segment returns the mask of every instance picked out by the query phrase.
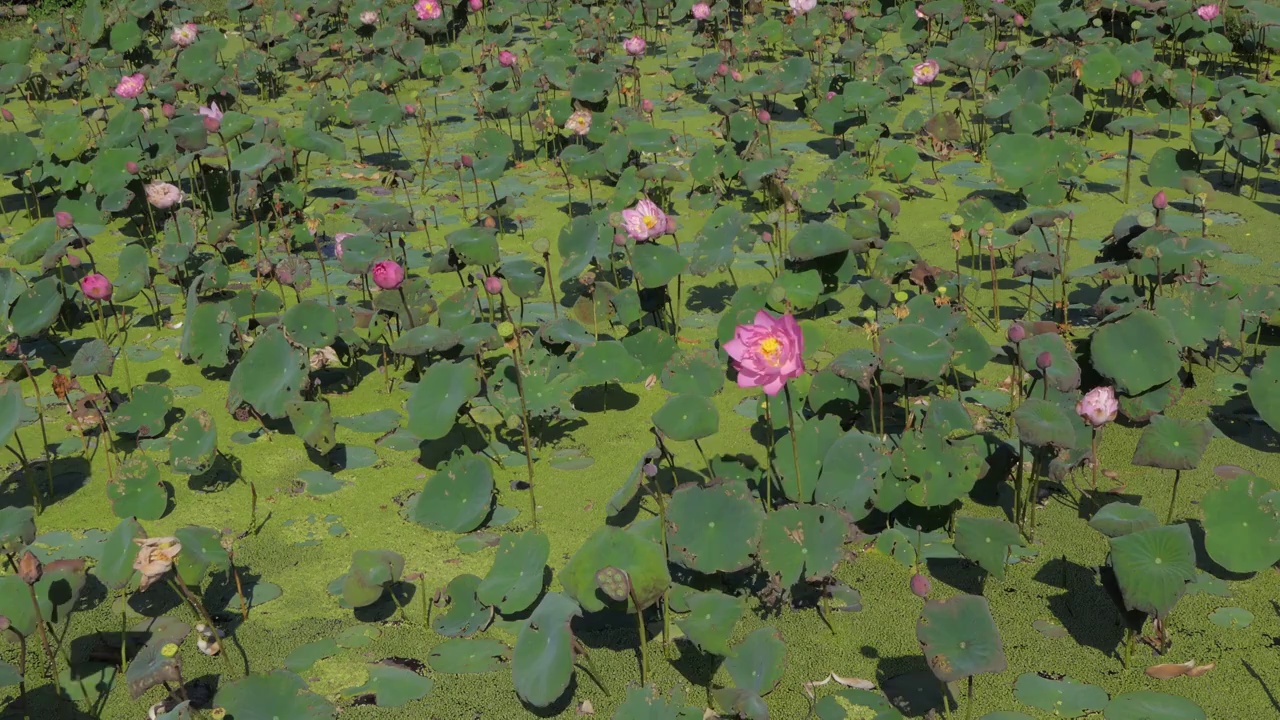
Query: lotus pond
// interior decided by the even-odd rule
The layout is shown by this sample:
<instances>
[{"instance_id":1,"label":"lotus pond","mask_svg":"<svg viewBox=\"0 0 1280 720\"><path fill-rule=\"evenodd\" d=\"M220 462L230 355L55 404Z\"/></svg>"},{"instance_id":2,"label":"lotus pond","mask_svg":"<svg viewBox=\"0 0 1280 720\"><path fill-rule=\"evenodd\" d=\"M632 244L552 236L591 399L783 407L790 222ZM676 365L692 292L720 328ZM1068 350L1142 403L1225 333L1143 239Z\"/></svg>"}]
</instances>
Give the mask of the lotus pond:
<instances>
[{"instance_id":1,"label":"lotus pond","mask_svg":"<svg viewBox=\"0 0 1280 720\"><path fill-rule=\"evenodd\" d=\"M1280 715L1280 491L1280 363L1275 238L1280 230L1280 90L1271 77L1280 8L1258 0L1053 2L599 1L88 0L75 10L16 21L0 45L0 447L1 717L269 719L604 717L631 720L1103 717L1107 720L1264 718Z\"/></svg>"}]
</instances>

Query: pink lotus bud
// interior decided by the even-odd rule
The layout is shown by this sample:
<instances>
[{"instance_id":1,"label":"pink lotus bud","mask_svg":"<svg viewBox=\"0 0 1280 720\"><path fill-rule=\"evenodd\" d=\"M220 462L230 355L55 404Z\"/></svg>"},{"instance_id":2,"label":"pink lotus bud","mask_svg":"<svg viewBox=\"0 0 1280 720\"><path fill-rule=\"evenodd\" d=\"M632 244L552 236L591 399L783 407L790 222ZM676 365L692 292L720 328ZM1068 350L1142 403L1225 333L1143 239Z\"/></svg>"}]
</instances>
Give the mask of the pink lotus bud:
<instances>
[{"instance_id":1,"label":"pink lotus bud","mask_svg":"<svg viewBox=\"0 0 1280 720\"><path fill-rule=\"evenodd\" d=\"M758 121L762 124L768 124L771 119L771 115L766 109L762 109L757 112L757 117Z\"/></svg>"},{"instance_id":2,"label":"pink lotus bud","mask_svg":"<svg viewBox=\"0 0 1280 720\"><path fill-rule=\"evenodd\" d=\"M297 11L292 14L294 21L299 23L303 21L303 15Z\"/></svg>"},{"instance_id":3,"label":"pink lotus bud","mask_svg":"<svg viewBox=\"0 0 1280 720\"><path fill-rule=\"evenodd\" d=\"M1128 75L1128 80L1131 86L1136 87L1142 84L1144 80L1144 74L1140 69L1136 69Z\"/></svg>"},{"instance_id":4,"label":"pink lotus bud","mask_svg":"<svg viewBox=\"0 0 1280 720\"><path fill-rule=\"evenodd\" d=\"M10 122L14 122L14 116L12 112L7 108L0 108L0 117L2 117L4 121Z\"/></svg>"},{"instance_id":5,"label":"pink lotus bud","mask_svg":"<svg viewBox=\"0 0 1280 720\"><path fill-rule=\"evenodd\" d=\"M852 8L845 8L842 14L844 21L852 21L856 16L856 10Z\"/></svg>"},{"instance_id":6,"label":"pink lotus bud","mask_svg":"<svg viewBox=\"0 0 1280 720\"><path fill-rule=\"evenodd\" d=\"M615 233L613 240L613 244L618 247L623 247L626 245L627 239L625 235L620 233Z\"/></svg>"},{"instance_id":7,"label":"pink lotus bud","mask_svg":"<svg viewBox=\"0 0 1280 720\"><path fill-rule=\"evenodd\" d=\"M742 73L737 69L735 68L730 71L730 77L736 82L742 82L743 78Z\"/></svg>"},{"instance_id":8,"label":"pink lotus bud","mask_svg":"<svg viewBox=\"0 0 1280 720\"><path fill-rule=\"evenodd\" d=\"M490 276L484 279L484 287L487 293L493 295L497 295L501 293L503 288L503 283L502 279L496 276Z\"/></svg>"},{"instance_id":9,"label":"pink lotus bud","mask_svg":"<svg viewBox=\"0 0 1280 720\"><path fill-rule=\"evenodd\" d=\"M643 474L648 478L656 477L658 470L657 466L651 462L646 462L642 467Z\"/></svg>"},{"instance_id":10,"label":"pink lotus bud","mask_svg":"<svg viewBox=\"0 0 1280 720\"><path fill-rule=\"evenodd\" d=\"M834 91L828 91L826 95L826 100L831 100L835 98L836 96L836 92Z\"/></svg>"},{"instance_id":11,"label":"pink lotus bud","mask_svg":"<svg viewBox=\"0 0 1280 720\"><path fill-rule=\"evenodd\" d=\"M1038 354L1036 358L1036 365L1041 370L1048 370L1053 364L1053 360L1052 356L1047 350Z\"/></svg>"},{"instance_id":12,"label":"pink lotus bud","mask_svg":"<svg viewBox=\"0 0 1280 720\"><path fill-rule=\"evenodd\" d=\"M214 117L205 116L202 120L205 130L212 133L216 133L219 132L221 124L221 120Z\"/></svg>"},{"instance_id":13,"label":"pink lotus bud","mask_svg":"<svg viewBox=\"0 0 1280 720\"><path fill-rule=\"evenodd\" d=\"M481 10L483 6L482 0L469 0L468 5L469 9L474 12L477 12Z\"/></svg>"},{"instance_id":14,"label":"pink lotus bud","mask_svg":"<svg viewBox=\"0 0 1280 720\"><path fill-rule=\"evenodd\" d=\"M416 105L412 104L405 104L403 109L406 115L411 116L416 115L417 110Z\"/></svg>"},{"instance_id":15,"label":"pink lotus bud","mask_svg":"<svg viewBox=\"0 0 1280 720\"><path fill-rule=\"evenodd\" d=\"M372 271L374 283L380 288L386 290L398 289L403 283L405 276L405 270L395 261L386 260L374 264Z\"/></svg>"},{"instance_id":16,"label":"pink lotus bud","mask_svg":"<svg viewBox=\"0 0 1280 720\"><path fill-rule=\"evenodd\" d=\"M474 165L474 161L472 157L468 154L463 154L460 159L462 166L471 169Z\"/></svg>"},{"instance_id":17,"label":"pink lotus bud","mask_svg":"<svg viewBox=\"0 0 1280 720\"><path fill-rule=\"evenodd\" d=\"M1154 196L1152 200L1152 206L1157 210L1162 210L1168 207L1168 201L1166 193L1162 190L1159 190Z\"/></svg>"},{"instance_id":18,"label":"pink lotus bud","mask_svg":"<svg viewBox=\"0 0 1280 720\"><path fill-rule=\"evenodd\" d=\"M1020 324L1012 324L1007 332L1007 338L1011 343L1016 344L1022 342L1025 338L1027 333L1025 327Z\"/></svg>"},{"instance_id":19,"label":"pink lotus bud","mask_svg":"<svg viewBox=\"0 0 1280 720\"><path fill-rule=\"evenodd\" d=\"M72 216L69 212L61 211L57 211L55 214L56 226L61 229L71 229L74 225L74 220Z\"/></svg>"},{"instance_id":20,"label":"pink lotus bud","mask_svg":"<svg viewBox=\"0 0 1280 720\"><path fill-rule=\"evenodd\" d=\"M112 284L104 275L97 273L86 275L86 276L80 280L80 287L83 294L92 300L101 301L108 299L112 293Z\"/></svg>"},{"instance_id":21,"label":"pink lotus bud","mask_svg":"<svg viewBox=\"0 0 1280 720\"><path fill-rule=\"evenodd\" d=\"M641 104L641 108L643 112L648 113L652 113L654 110L654 104L652 100L646 98L642 100Z\"/></svg>"},{"instance_id":22,"label":"pink lotus bud","mask_svg":"<svg viewBox=\"0 0 1280 720\"><path fill-rule=\"evenodd\" d=\"M996 43L995 48L997 52L1002 52L1007 49L1008 43L1002 40Z\"/></svg>"},{"instance_id":23,"label":"pink lotus bud","mask_svg":"<svg viewBox=\"0 0 1280 720\"><path fill-rule=\"evenodd\" d=\"M765 231L761 233L761 240L767 244L773 242L773 234L769 231Z\"/></svg>"},{"instance_id":24,"label":"pink lotus bud","mask_svg":"<svg viewBox=\"0 0 1280 720\"><path fill-rule=\"evenodd\" d=\"M78 268L82 263L81 258L73 253L68 253L66 257L66 261L69 267L74 268Z\"/></svg>"},{"instance_id":25,"label":"pink lotus bud","mask_svg":"<svg viewBox=\"0 0 1280 720\"><path fill-rule=\"evenodd\" d=\"M508 50L502 50L499 54L499 63L502 67L511 68L516 64L517 56L512 52Z\"/></svg>"},{"instance_id":26,"label":"pink lotus bud","mask_svg":"<svg viewBox=\"0 0 1280 720\"><path fill-rule=\"evenodd\" d=\"M140 169L137 163L133 161L127 161L125 167L126 171L132 175L136 175L139 173Z\"/></svg>"},{"instance_id":27,"label":"pink lotus bud","mask_svg":"<svg viewBox=\"0 0 1280 720\"><path fill-rule=\"evenodd\" d=\"M173 105L169 103L164 103L162 106L162 113L166 119L172 119L174 116L176 111Z\"/></svg>"},{"instance_id":28,"label":"pink lotus bud","mask_svg":"<svg viewBox=\"0 0 1280 720\"><path fill-rule=\"evenodd\" d=\"M910 586L912 591L917 597L924 598L928 596L931 590L931 580L926 576L918 573L913 575L910 581Z\"/></svg>"},{"instance_id":29,"label":"pink lotus bud","mask_svg":"<svg viewBox=\"0 0 1280 720\"><path fill-rule=\"evenodd\" d=\"M1020 28L1024 26L1025 22L1025 18L1019 13L1015 13L1013 17L1013 21L1016 27Z\"/></svg>"},{"instance_id":30,"label":"pink lotus bud","mask_svg":"<svg viewBox=\"0 0 1280 720\"><path fill-rule=\"evenodd\" d=\"M719 76L723 76L728 75L729 69L726 63L721 63L717 66L716 73Z\"/></svg>"}]
</instances>

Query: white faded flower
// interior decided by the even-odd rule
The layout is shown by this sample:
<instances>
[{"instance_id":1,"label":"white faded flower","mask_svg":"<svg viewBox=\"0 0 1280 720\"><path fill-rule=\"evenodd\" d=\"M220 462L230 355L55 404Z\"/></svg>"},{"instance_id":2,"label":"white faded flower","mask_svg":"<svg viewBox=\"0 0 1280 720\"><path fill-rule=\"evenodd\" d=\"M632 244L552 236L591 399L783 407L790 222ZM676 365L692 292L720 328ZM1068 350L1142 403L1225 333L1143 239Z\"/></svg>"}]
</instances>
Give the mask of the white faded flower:
<instances>
[{"instance_id":1,"label":"white faded flower","mask_svg":"<svg viewBox=\"0 0 1280 720\"><path fill-rule=\"evenodd\" d=\"M184 193L176 186L170 183L159 181L155 181L145 186L145 191L149 204L159 209L167 209L181 203L184 198Z\"/></svg>"},{"instance_id":2,"label":"white faded flower","mask_svg":"<svg viewBox=\"0 0 1280 720\"><path fill-rule=\"evenodd\" d=\"M139 591L144 591L161 578L173 567L174 560L180 552L182 547L180 542L173 536L153 538L135 538L134 542L140 546L138 554L133 564L133 569L137 570L142 576L139 586Z\"/></svg>"},{"instance_id":3,"label":"white faded flower","mask_svg":"<svg viewBox=\"0 0 1280 720\"><path fill-rule=\"evenodd\" d=\"M564 128L567 131L579 136L585 136L590 130L592 123L592 116L590 112L586 110L577 110L571 114L565 123Z\"/></svg>"}]
</instances>

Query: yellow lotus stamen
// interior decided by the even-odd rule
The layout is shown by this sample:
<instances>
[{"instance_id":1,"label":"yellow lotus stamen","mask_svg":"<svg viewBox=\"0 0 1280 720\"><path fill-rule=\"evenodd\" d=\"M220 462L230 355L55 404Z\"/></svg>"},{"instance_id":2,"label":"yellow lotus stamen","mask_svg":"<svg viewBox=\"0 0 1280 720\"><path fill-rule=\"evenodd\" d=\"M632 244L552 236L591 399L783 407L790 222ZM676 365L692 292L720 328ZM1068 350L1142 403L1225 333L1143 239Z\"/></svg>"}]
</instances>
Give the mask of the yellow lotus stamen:
<instances>
[{"instance_id":1,"label":"yellow lotus stamen","mask_svg":"<svg viewBox=\"0 0 1280 720\"><path fill-rule=\"evenodd\" d=\"M656 226L657 222L655 217L651 215L644 215L642 221L646 228L651 229Z\"/></svg>"},{"instance_id":2,"label":"yellow lotus stamen","mask_svg":"<svg viewBox=\"0 0 1280 720\"><path fill-rule=\"evenodd\" d=\"M780 341L772 336L762 341L759 347L761 353L769 364L776 366L780 365L780 360L778 356L782 348Z\"/></svg>"}]
</instances>

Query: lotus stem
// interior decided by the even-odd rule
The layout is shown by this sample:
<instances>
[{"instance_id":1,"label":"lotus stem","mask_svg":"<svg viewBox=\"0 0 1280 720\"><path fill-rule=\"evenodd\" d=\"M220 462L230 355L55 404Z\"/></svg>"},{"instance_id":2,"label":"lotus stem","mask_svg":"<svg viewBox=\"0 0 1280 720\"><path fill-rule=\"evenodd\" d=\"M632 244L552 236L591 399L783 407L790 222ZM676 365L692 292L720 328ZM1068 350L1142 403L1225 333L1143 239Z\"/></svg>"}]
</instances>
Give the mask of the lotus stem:
<instances>
[{"instance_id":1,"label":"lotus stem","mask_svg":"<svg viewBox=\"0 0 1280 720\"><path fill-rule=\"evenodd\" d=\"M644 623L643 611L633 586L629 587L629 593L636 612L640 651L641 675L641 686L646 685L648 674L647 645L646 631Z\"/></svg>"},{"instance_id":2,"label":"lotus stem","mask_svg":"<svg viewBox=\"0 0 1280 720\"><path fill-rule=\"evenodd\" d=\"M784 384L784 391L787 405L789 433L793 452L793 459L796 476L797 497L795 499L798 503L804 501L804 494L800 469L798 449L798 443L796 435L795 422L795 418L789 384Z\"/></svg>"},{"instance_id":3,"label":"lotus stem","mask_svg":"<svg viewBox=\"0 0 1280 720\"><path fill-rule=\"evenodd\" d=\"M1097 453L1098 441L1098 436L1097 429L1093 427L1092 432L1091 446L1092 484L1092 490L1096 492L1097 488L1098 465L1099 465Z\"/></svg>"},{"instance_id":4,"label":"lotus stem","mask_svg":"<svg viewBox=\"0 0 1280 720\"><path fill-rule=\"evenodd\" d=\"M1175 469L1175 477L1173 485L1169 509L1167 517L1166 524L1171 524L1173 521L1177 498L1181 470Z\"/></svg>"},{"instance_id":5,"label":"lotus stem","mask_svg":"<svg viewBox=\"0 0 1280 720\"><path fill-rule=\"evenodd\" d=\"M171 586L180 596L184 598L213 634L215 641L220 643L217 627L208 611L198 597L186 586L185 582L169 577L168 581ZM229 667L231 663L230 656L225 652L219 652Z\"/></svg>"},{"instance_id":6,"label":"lotus stem","mask_svg":"<svg viewBox=\"0 0 1280 720\"><path fill-rule=\"evenodd\" d=\"M1030 542L1034 543L1035 539L1036 521L1036 512L1039 502L1039 491L1041 476L1039 468L1040 449L1038 448L1032 452L1032 480L1030 488L1029 501L1030 500L1028 538Z\"/></svg>"},{"instance_id":7,"label":"lotus stem","mask_svg":"<svg viewBox=\"0 0 1280 720\"><path fill-rule=\"evenodd\" d=\"M537 510L537 505L535 493L534 470L532 456L532 446L529 428L530 422L523 379L522 342L519 331L517 330L512 353L515 364L517 387L521 405L523 443L525 452L533 529L538 529ZM505 308L508 322L514 323L509 310Z\"/></svg>"},{"instance_id":8,"label":"lotus stem","mask_svg":"<svg viewBox=\"0 0 1280 720\"><path fill-rule=\"evenodd\" d=\"M56 656L49 644L44 617L37 598L34 583L28 583L29 593L33 609L37 622L37 627L45 655L49 664L46 670L48 678L55 682L58 675Z\"/></svg>"},{"instance_id":9,"label":"lotus stem","mask_svg":"<svg viewBox=\"0 0 1280 720\"><path fill-rule=\"evenodd\" d=\"M400 285L397 289L403 304L407 321L409 325L410 331L416 327L407 298L404 292L403 285Z\"/></svg>"},{"instance_id":10,"label":"lotus stem","mask_svg":"<svg viewBox=\"0 0 1280 720\"><path fill-rule=\"evenodd\" d=\"M694 443L706 467L708 478L712 480L715 478L715 474L710 463L701 446L699 441L695 439Z\"/></svg>"}]
</instances>

